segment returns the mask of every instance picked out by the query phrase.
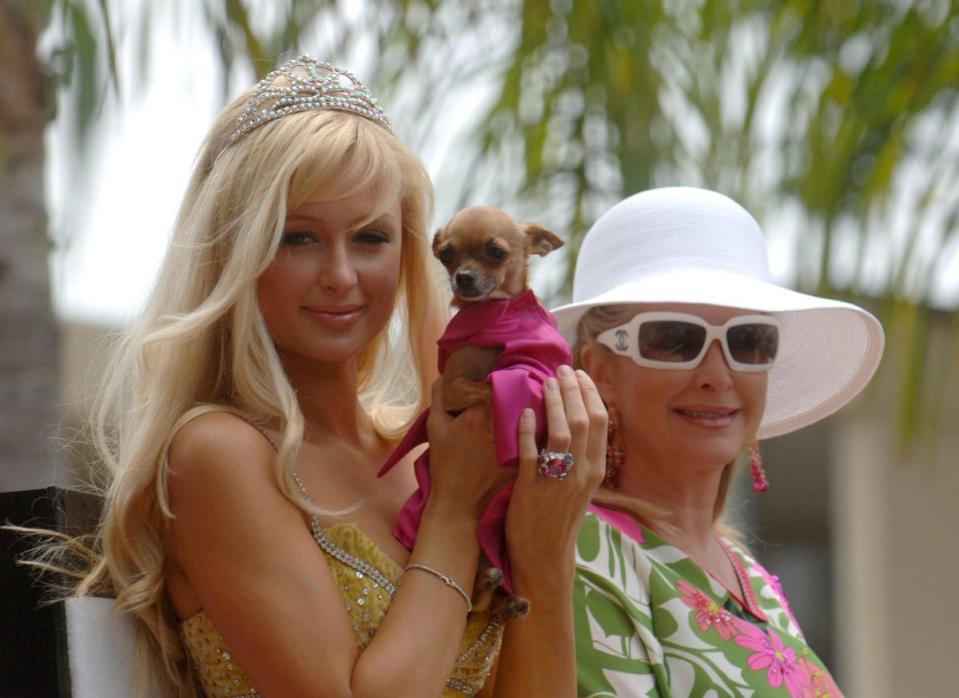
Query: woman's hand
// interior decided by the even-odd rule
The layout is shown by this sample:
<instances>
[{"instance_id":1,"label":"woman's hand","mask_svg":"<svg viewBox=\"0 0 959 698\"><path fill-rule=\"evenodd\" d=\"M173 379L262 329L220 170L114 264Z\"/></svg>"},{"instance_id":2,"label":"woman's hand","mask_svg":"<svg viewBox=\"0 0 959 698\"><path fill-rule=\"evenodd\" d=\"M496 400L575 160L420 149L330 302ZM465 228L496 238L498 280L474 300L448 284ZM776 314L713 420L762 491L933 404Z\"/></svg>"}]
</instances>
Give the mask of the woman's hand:
<instances>
[{"instance_id":1,"label":"woman's hand","mask_svg":"<svg viewBox=\"0 0 959 698\"><path fill-rule=\"evenodd\" d=\"M549 586L551 592L572 582L576 536L587 505L604 478L607 425L607 413L593 381L582 371L574 372L564 365L558 373L558 378L546 381L544 397L547 417L548 450L562 453L568 451L573 455L573 464L566 479L562 480L538 474L537 468L538 453L534 439L535 421L531 411L525 413L520 425L520 464L507 518L506 527L512 573L518 588Z\"/></svg>"},{"instance_id":2,"label":"woman's hand","mask_svg":"<svg viewBox=\"0 0 959 698\"><path fill-rule=\"evenodd\" d=\"M576 669L572 593L575 570L575 542L586 506L604 478L607 412L591 379L584 373L561 366L557 380L551 378L544 387L548 434L547 450L572 453L573 465L564 481L537 473L538 453L534 438L535 420L530 410L524 415L519 428L520 449L519 470L507 514L506 528L514 593L530 600L530 614L507 623L496 675L495 693L496 697L561 698L576 696Z\"/></svg>"},{"instance_id":3,"label":"woman's hand","mask_svg":"<svg viewBox=\"0 0 959 698\"><path fill-rule=\"evenodd\" d=\"M431 485L430 502L440 505L448 504L470 514L477 520L494 493L517 474L514 470L498 467L491 433L489 404L478 405L467 409L454 418L442 409L442 382L439 378L432 386L432 405L428 422L428 430L430 449L430 479Z\"/></svg>"}]
</instances>

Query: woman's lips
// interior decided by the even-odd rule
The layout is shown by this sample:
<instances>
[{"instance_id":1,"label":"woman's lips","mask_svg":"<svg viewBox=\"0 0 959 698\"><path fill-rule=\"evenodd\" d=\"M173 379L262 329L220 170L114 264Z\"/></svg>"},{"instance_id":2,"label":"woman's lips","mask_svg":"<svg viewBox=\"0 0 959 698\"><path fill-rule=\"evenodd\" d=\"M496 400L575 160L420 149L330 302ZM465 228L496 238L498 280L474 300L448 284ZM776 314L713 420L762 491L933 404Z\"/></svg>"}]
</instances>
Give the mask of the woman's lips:
<instances>
[{"instance_id":1,"label":"woman's lips","mask_svg":"<svg viewBox=\"0 0 959 698\"><path fill-rule=\"evenodd\" d=\"M729 408L676 408L674 411L683 419L688 422L701 426L709 428L719 428L731 425L740 410Z\"/></svg>"},{"instance_id":2,"label":"woman's lips","mask_svg":"<svg viewBox=\"0 0 959 698\"><path fill-rule=\"evenodd\" d=\"M335 307L306 307L304 308L311 316L327 325L334 327L346 327L354 323L362 314L364 310L364 306L347 306Z\"/></svg>"}]
</instances>

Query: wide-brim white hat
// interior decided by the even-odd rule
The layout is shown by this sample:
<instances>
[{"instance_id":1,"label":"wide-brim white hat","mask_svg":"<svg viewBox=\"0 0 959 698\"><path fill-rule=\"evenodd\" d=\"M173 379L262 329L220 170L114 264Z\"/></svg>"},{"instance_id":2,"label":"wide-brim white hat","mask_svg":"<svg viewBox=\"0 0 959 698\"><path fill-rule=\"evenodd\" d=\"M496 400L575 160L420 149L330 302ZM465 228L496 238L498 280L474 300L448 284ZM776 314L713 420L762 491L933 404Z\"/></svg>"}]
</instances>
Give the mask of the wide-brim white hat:
<instances>
[{"instance_id":1,"label":"wide-brim white hat","mask_svg":"<svg viewBox=\"0 0 959 698\"><path fill-rule=\"evenodd\" d=\"M865 387L878 367L884 343L883 328L872 314L853 304L797 292L772 283L763 233L754 218L736 202L716 192L690 187L669 187L646 191L626 198L600 217L585 236L577 261L571 303L552 310L561 331L571 344L575 342L578 323L585 312L594 306L643 303L683 303L712 305L775 314L780 320L780 350L769 375L766 407L757 437L777 437L811 424L841 409Z\"/></svg>"}]
</instances>

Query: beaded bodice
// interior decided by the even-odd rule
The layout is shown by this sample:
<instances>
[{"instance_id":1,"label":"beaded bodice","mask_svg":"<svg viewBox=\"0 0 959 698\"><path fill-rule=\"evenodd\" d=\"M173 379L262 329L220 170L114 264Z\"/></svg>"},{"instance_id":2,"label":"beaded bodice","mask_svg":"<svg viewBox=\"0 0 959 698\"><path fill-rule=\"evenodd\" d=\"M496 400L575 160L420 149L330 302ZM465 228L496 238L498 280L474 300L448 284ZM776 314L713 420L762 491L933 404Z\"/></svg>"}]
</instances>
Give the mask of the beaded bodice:
<instances>
[{"instance_id":1,"label":"beaded bodice","mask_svg":"<svg viewBox=\"0 0 959 698\"><path fill-rule=\"evenodd\" d=\"M393 595L403 576L403 569L352 523L340 523L324 529L314 516L312 524L313 536L326 556L350 619L357 644L362 650L372 640L389 607ZM180 630L182 639L200 678L206 698L259 695L249 678L232 656L222 637L203 610L181 623ZM448 697L476 694L484 684L500 646L503 630L503 616L475 612L470 614L453 672L442 695Z\"/></svg>"}]
</instances>

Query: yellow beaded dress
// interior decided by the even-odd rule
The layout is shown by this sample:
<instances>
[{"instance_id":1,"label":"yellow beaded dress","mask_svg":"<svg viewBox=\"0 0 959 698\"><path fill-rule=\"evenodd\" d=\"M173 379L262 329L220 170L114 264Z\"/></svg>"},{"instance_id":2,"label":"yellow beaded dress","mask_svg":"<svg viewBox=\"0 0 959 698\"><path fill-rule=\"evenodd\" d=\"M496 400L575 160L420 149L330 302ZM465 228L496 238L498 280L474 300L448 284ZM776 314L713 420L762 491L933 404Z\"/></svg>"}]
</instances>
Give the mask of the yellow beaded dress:
<instances>
[{"instance_id":1,"label":"yellow beaded dress","mask_svg":"<svg viewBox=\"0 0 959 698\"><path fill-rule=\"evenodd\" d=\"M361 650L370 642L385 615L403 575L403 569L352 523L336 524L324 530L315 516L311 519L313 537L326 556L343 599L345 611L351 619L355 638ZM241 666L234 660L222 637L203 610L180 623L180 634L202 684L205 698L260 695ZM442 694L443 698L475 695L485 683L501 644L504 615L475 612L470 614L453 672Z\"/></svg>"}]
</instances>

